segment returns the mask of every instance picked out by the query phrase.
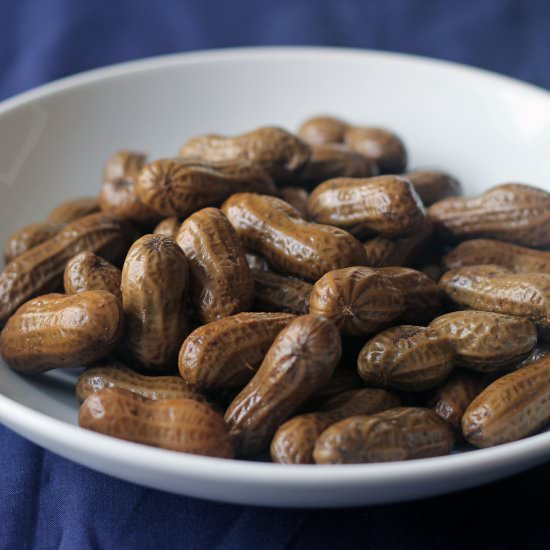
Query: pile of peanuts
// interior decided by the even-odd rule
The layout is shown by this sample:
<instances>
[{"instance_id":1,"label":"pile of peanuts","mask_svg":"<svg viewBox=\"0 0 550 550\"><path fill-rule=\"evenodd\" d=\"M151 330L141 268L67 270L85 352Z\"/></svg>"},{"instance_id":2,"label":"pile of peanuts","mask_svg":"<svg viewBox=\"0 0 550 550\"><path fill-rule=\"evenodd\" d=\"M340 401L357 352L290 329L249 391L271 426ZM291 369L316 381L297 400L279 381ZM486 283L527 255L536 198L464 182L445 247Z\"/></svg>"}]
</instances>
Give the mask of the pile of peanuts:
<instances>
[{"instance_id":1,"label":"pile of peanuts","mask_svg":"<svg viewBox=\"0 0 550 550\"><path fill-rule=\"evenodd\" d=\"M403 141L388 129L356 126L333 117L321 116L304 121L296 135L277 127L262 127L235 137L204 135L185 142L177 157L150 161L141 152L119 151L106 162L100 196L63 202L42 221L19 229L5 244L6 265L0 276L0 351L7 365L21 373L35 376L50 369L86 366L76 386L80 426L107 435L172 450L226 458L268 456L278 463L305 464L362 463L411 459L448 454L457 443L486 447L513 441L537 432L550 422L550 358L544 343L550 336L550 251L550 193L518 182L498 185L474 198L461 197L461 186L453 176L438 170L407 171L407 152Z\"/></svg>"}]
</instances>

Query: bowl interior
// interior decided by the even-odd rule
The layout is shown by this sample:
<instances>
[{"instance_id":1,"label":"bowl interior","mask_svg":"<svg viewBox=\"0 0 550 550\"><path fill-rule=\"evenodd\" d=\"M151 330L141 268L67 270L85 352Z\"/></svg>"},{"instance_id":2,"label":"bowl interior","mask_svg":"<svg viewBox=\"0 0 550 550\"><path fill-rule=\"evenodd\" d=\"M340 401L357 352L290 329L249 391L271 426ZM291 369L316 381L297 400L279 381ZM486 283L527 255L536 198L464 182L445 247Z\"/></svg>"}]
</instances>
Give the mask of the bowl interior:
<instances>
[{"instance_id":1,"label":"bowl interior","mask_svg":"<svg viewBox=\"0 0 550 550\"><path fill-rule=\"evenodd\" d=\"M496 183L519 181L550 189L550 95L535 88L483 72L407 56L318 49L275 49L259 51L216 52L154 60L106 69L50 85L0 105L0 242L21 225L42 219L51 208L63 199L98 193L103 162L117 148L133 148L146 151L153 157L174 155L182 141L198 133L212 132L232 134L270 123L296 129L301 120L316 113L331 113L357 122L390 127L402 135L410 152L410 167L438 166L460 177L467 193L477 193ZM2 364L0 368L0 393L58 419L76 424L77 404L73 397L74 372L56 372L34 380L15 374Z\"/></svg>"}]
</instances>

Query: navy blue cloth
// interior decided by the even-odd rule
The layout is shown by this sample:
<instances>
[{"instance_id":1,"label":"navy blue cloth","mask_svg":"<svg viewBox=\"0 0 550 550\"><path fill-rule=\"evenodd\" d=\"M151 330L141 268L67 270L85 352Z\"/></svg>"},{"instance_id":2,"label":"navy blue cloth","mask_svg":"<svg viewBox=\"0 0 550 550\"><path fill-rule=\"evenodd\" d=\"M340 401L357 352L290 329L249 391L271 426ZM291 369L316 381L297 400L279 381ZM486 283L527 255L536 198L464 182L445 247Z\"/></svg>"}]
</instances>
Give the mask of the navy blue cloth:
<instances>
[{"instance_id":1,"label":"navy blue cloth","mask_svg":"<svg viewBox=\"0 0 550 550\"><path fill-rule=\"evenodd\" d=\"M0 0L0 99L63 76L91 68L145 56L207 48L252 45L298 44L361 47L407 52L458 61L501 72L550 88L550 4L544 0L333 0L239 0L227 1L189 0L145 1ZM142 488L94 472L40 449L0 425L0 550L35 548L85 549L214 548L224 549L329 548L547 548L550 468L543 466L516 477L470 491L413 503L345 510L279 510L234 506L175 496Z\"/></svg>"}]
</instances>

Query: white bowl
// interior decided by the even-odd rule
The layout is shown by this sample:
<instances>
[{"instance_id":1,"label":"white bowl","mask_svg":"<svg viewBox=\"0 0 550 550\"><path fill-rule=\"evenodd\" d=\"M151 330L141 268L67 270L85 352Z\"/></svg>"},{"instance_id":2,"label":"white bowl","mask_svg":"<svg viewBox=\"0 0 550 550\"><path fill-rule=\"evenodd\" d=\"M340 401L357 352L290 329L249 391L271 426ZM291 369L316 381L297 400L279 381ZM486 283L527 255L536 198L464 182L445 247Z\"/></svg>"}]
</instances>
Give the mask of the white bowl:
<instances>
[{"instance_id":1,"label":"white bowl","mask_svg":"<svg viewBox=\"0 0 550 550\"><path fill-rule=\"evenodd\" d=\"M532 183L550 190L550 94L531 86L485 72L451 64L395 54L316 48L278 48L217 51L172 56L125 64L72 77L41 87L0 104L0 241L20 225L42 218L59 200L98 192L102 163L114 150L125 147L149 151L153 157L172 155L187 137L205 132L238 133L259 125L276 124L295 129L300 121L313 114L327 112L358 121L394 128L407 142L412 166L438 165L459 176L467 193L477 193L498 182L513 181ZM428 496L472 486L512 474L550 458L550 432L499 447L410 462L343 466L291 466L207 458L150 448L85 431L76 426L77 404L73 396L75 373L57 373L35 378L19 376L0 364L0 420L18 433L54 452L92 468L140 484L182 494L238 503L281 506L341 506L390 502Z\"/></svg>"}]
</instances>

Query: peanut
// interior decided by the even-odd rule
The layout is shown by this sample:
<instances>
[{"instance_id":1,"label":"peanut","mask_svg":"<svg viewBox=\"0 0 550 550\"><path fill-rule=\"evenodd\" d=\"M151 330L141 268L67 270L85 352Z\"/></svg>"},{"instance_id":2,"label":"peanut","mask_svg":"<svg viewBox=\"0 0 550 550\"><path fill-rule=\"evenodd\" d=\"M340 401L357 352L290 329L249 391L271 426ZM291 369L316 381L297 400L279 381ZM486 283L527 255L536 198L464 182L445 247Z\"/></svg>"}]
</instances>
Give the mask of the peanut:
<instances>
[{"instance_id":1,"label":"peanut","mask_svg":"<svg viewBox=\"0 0 550 550\"><path fill-rule=\"evenodd\" d=\"M536 432L550 421L550 357L547 356L531 364L504 376L491 384L473 400L466 410L462 419L462 428L465 438L472 444L478 447L487 447L517 440Z\"/></svg>"},{"instance_id":2,"label":"peanut","mask_svg":"<svg viewBox=\"0 0 550 550\"><path fill-rule=\"evenodd\" d=\"M326 181L315 188L310 195L308 202L308 210L311 216L316 222L338 226L359 237L364 237L375 234L390 238L409 236L424 222L426 215L421 201L409 180L399 176L380 176L368 178L337 178Z\"/></svg>"},{"instance_id":3,"label":"peanut","mask_svg":"<svg viewBox=\"0 0 550 550\"><path fill-rule=\"evenodd\" d=\"M501 240L525 246L542 247L550 245L550 194L538 188L526 185L512 183L495 186L477 197L471 198L452 197L436 202L428 209L428 213L434 224L436 232L443 238L452 241L481 237Z\"/></svg>"},{"instance_id":4,"label":"peanut","mask_svg":"<svg viewBox=\"0 0 550 550\"><path fill-rule=\"evenodd\" d=\"M322 433L315 445L313 456L316 464L333 464L382 462L404 460L437 456L448 454L454 444L454 436L451 428L430 409L411 407L399 407L368 416L355 416L334 424Z\"/></svg>"},{"instance_id":5,"label":"peanut","mask_svg":"<svg viewBox=\"0 0 550 550\"><path fill-rule=\"evenodd\" d=\"M315 411L324 406L329 400L344 392L364 387L364 383L355 370L353 370L339 366L335 371L329 381L315 393L311 397L304 405L303 410L311 411ZM346 362L343 357L341 363Z\"/></svg>"},{"instance_id":6,"label":"peanut","mask_svg":"<svg viewBox=\"0 0 550 550\"><path fill-rule=\"evenodd\" d=\"M423 327L408 325L402 325L383 331L375 336L365 344L357 359L358 372L362 379L369 385L409 391L418 391L433 388L443 381L450 374L455 362L455 355L452 343L444 336Z\"/></svg>"},{"instance_id":7,"label":"peanut","mask_svg":"<svg viewBox=\"0 0 550 550\"><path fill-rule=\"evenodd\" d=\"M307 142L313 145L319 145L343 143L349 124L339 119L332 116L315 116L303 122L298 131L298 135Z\"/></svg>"},{"instance_id":8,"label":"peanut","mask_svg":"<svg viewBox=\"0 0 550 550\"><path fill-rule=\"evenodd\" d=\"M245 253L241 246L235 230L221 211L215 208L205 208L191 215L182 225L177 237L177 242L184 252L189 262L191 278L191 292L196 311L201 321L207 323L243 311L249 310L254 296L254 281L246 260Z\"/></svg>"},{"instance_id":9,"label":"peanut","mask_svg":"<svg viewBox=\"0 0 550 550\"><path fill-rule=\"evenodd\" d=\"M500 241L489 239L472 239L462 243L448 253L443 259L444 266L448 269L486 264L498 265L517 273L528 273L532 272L545 273L550 273L550 252L536 250Z\"/></svg>"},{"instance_id":10,"label":"peanut","mask_svg":"<svg viewBox=\"0 0 550 550\"><path fill-rule=\"evenodd\" d=\"M82 373L79 378L76 387L76 394L78 401L82 402L90 395L106 388L122 389L152 400L187 398L202 401L206 401L205 397L191 388L178 376L145 376L137 373L121 363L111 361L100 364L96 364Z\"/></svg>"},{"instance_id":11,"label":"peanut","mask_svg":"<svg viewBox=\"0 0 550 550\"><path fill-rule=\"evenodd\" d=\"M425 206L428 206L443 199L461 194L461 186L457 179L445 172L438 170L417 170L409 172L404 175L413 185Z\"/></svg>"},{"instance_id":12,"label":"peanut","mask_svg":"<svg viewBox=\"0 0 550 550\"><path fill-rule=\"evenodd\" d=\"M96 213L100 210L97 198L93 197L79 197L81 198L71 199L60 204L51 211L47 217L47 221L66 225L86 216Z\"/></svg>"},{"instance_id":13,"label":"peanut","mask_svg":"<svg viewBox=\"0 0 550 550\"><path fill-rule=\"evenodd\" d=\"M30 300L18 309L9 319L0 336L0 350L5 361L12 369L28 374L34 374L58 367L69 368L91 363L100 359L110 353L120 338L123 324L123 317L119 300L107 291L90 291L74 295L49 294Z\"/></svg>"},{"instance_id":14,"label":"peanut","mask_svg":"<svg viewBox=\"0 0 550 550\"><path fill-rule=\"evenodd\" d=\"M232 194L245 191L274 194L276 190L271 178L262 168L243 160L233 162L208 165L182 159L161 159L146 165L142 171L138 181L136 190L143 203L165 216L185 217L194 212L208 206L218 206Z\"/></svg>"},{"instance_id":15,"label":"peanut","mask_svg":"<svg viewBox=\"0 0 550 550\"><path fill-rule=\"evenodd\" d=\"M170 217L164 219L157 225L153 231L154 234L160 234L173 239L176 240L181 224L177 217Z\"/></svg>"},{"instance_id":16,"label":"peanut","mask_svg":"<svg viewBox=\"0 0 550 550\"><path fill-rule=\"evenodd\" d=\"M330 270L351 265L362 265L365 261L365 252L360 242L344 230L333 227L305 221L294 208L278 198L248 193L238 193L229 198L221 207L245 246L258 252L279 271L314 281Z\"/></svg>"},{"instance_id":17,"label":"peanut","mask_svg":"<svg viewBox=\"0 0 550 550\"><path fill-rule=\"evenodd\" d=\"M280 197L286 202L295 208L304 219L308 219L309 214L307 210L308 192L304 189L297 187L282 187L280 190Z\"/></svg>"},{"instance_id":18,"label":"peanut","mask_svg":"<svg viewBox=\"0 0 550 550\"><path fill-rule=\"evenodd\" d=\"M254 280L254 306L257 311L275 311L299 314L306 314L309 310L309 299L313 288L311 284L292 277L287 277L266 271L253 269L252 273Z\"/></svg>"},{"instance_id":19,"label":"peanut","mask_svg":"<svg viewBox=\"0 0 550 550\"><path fill-rule=\"evenodd\" d=\"M199 389L212 389L244 386L252 377L255 371L260 365L265 354L280 331L294 319L294 315L283 313L240 313L202 326L194 330L182 344L179 356L179 371L185 382Z\"/></svg>"},{"instance_id":20,"label":"peanut","mask_svg":"<svg viewBox=\"0 0 550 550\"><path fill-rule=\"evenodd\" d=\"M147 159L147 155L141 152L125 150L121 150L114 153L105 163L103 173L103 181L109 181L121 179L125 179L136 180L140 172L146 163Z\"/></svg>"},{"instance_id":21,"label":"peanut","mask_svg":"<svg viewBox=\"0 0 550 550\"><path fill-rule=\"evenodd\" d=\"M435 389L430 399L430 406L442 419L446 421L456 430L460 430L462 417L466 409L487 384L484 378L477 373L459 369L456 369L442 384Z\"/></svg>"},{"instance_id":22,"label":"peanut","mask_svg":"<svg viewBox=\"0 0 550 550\"><path fill-rule=\"evenodd\" d=\"M140 365L148 370L163 371L175 367L178 350L188 331L187 325L185 299L188 285L188 262L183 252L176 242L169 238L161 235L145 235L136 241L130 249L123 266L121 287L123 307L127 323L125 339L125 350Z\"/></svg>"},{"instance_id":23,"label":"peanut","mask_svg":"<svg viewBox=\"0 0 550 550\"><path fill-rule=\"evenodd\" d=\"M535 322L541 334L546 335L550 330L550 274L544 273L527 273L515 274L497 265L482 265L454 269L444 274L440 281L440 285L448 296L456 303L474 309L518 316L530 319Z\"/></svg>"},{"instance_id":24,"label":"peanut","mask_svg":"<svg viewBox=\"0 0 550 550\"><path fill-rule=\"evenodd\" d=\"M120 287L121 283L121 271L116 267L102 258L91 252L83 252L73 257L67 264L64 273L64 286L66 294L74 294L91 290L104 290L109 292L121 300L122 299Z\"/></svg>"},{"instance_id":25,"label":"peanut","mask_svg":"<svg viewBox=\"0 0 550 550\"><path fill-rule=\"evenodd\" d=\"M306 187L311 188L326 180L338 177L346 177L365 178L378 175L378 166L375 161L341 144L312 145L312 154L309 161L306 165L300 176L300 182Z\"/></svg>"},{"instance_id":26,"label":"peanut","mask_svg":"<svg viewBox=\"0 0 550 550\"><path fill-rule=\"evenodd\" d=\"M234 452L222 417L208 405L192 399L170 399L154 401L121 389L107 388L90 395L81 406L79 417L79 425L84 428L121 439L181 452L233 459Z\"/></svg>"},{"instance_id":27,"label":"peanut","mask_svg":"<svg viewBox=\"0 0 550 550\"><path fill-rule=\"evenodd\" d=\"M424 273L410 268L400 267L383 267L375 270L390 281L392 285L403 293L405 311L399 319L400 324L424 324L429 322L437 315L441 308L441 292L437 284Z\"/></svg>"},{"instance_id":28,"label":"peanut","mask_svg":"<svg viewBox=\"0 0 550 550\"><path fill-rule=\"evenodd\" d=\"M69 224L54 237L24 253L8 264L0 275L0 325L4 322L20 305L35 296L55 290L61 286L66 263L74 256L83 251L91 251L109 260L117 261L127 251L128 237L126 228L120 220L112 216L101 213L96 213L79 219Z\"/></svg>"},{"instance_id":29,"label":"peanut","mask_svg":"<svg viewBox=\"0 0 550 550\"><path fill-rule=\"evenodd\" d=\"M12 234L5 243L4 252L4 259L7 264L17 257L48 240L55 236L62 229L63 225L57 222L43 221L24 226Z\"/></svg>"},{"instance_id":30,"label":"peanut","mask_svg":"<svg viewBox=\"0 0 550 550\"><path fill-rule=\"evenodd\" d=\"M268 446L273 435L282 422L286 419L317 390L328 382L336 367L341 355L341 345L339 333L334 325L327 319L310 314L296 319L280 332L265 357L260 367L252 379L232 402L225 414L225 419L230 428L230 434L235 442L239 454L246 456L256 454Z\"/></svg>"},{"instance_id":31,"label":"peanut","mask_svg":"<svg viewBox=\"0 0 550 550\"><path fill-rule=\"evenodd\" d=\"M387 278L370 268L364 267L350 267L342 269L330 271L315 283L310 298L310 313L318 315L322 315L332 320L342 333L356 336L374 333L404 313L405 298L402 292Z\"/></svg>"},{"instance_id":32,"label":"peanut","mask_svg":"<svg viewBox=\"0 0 550 550\"><path fill-rule=\"evenodd\" d=\"M264 169L277 181L291 181L296 177L309 159L311 152L310 147L303 141L296 136L278 127L261 127L251 131L237 136L229 137L211 134L197 137L190 140L183 145L179 151L180 156L199 159L203 162L232 161L246 160Z\"/></svg>"},{"instance_id":33,"label":"peanut","mask_svg":"<svg viewBox=\"0 0 550 550\"><path fill-rule=\"evenodd\" d=\"M261 256L252 252L246 251L245 256L250 269L265 271L269 271L269 266L266 260Z\"/></svg>"},{"instance_id":34,"label":"peanut","mask_svg":"<svg viewBox=\"0 0 550 550\"><path fill-rule=\"evenodd\" d=\"M313 453L316 441L324 430L333 424L351 416L373 414L391 408L398 407L400 403L398 398L384 390L366 388L344 392L328 401L320 412L310 413L294 417L280 426L275 434L271 443L271 457L274 462L290 464L314 464Z\"/></svg>"},{"instance_id":35,"label":"peanut","mask_svg":"<svg viewBox=\"0 0 550 550\"><path fill-rule=\"evenodd\" d=\"M488 312L467 310L454 312L443 315L433 320L428 327L430 331L447 338L452 342L456 355L456 365L482 372L490 372L504 369L520 361L535 345L537 341L537 334L535 326L530 320L517 317Z\"/></svg>"}]
</instances>

